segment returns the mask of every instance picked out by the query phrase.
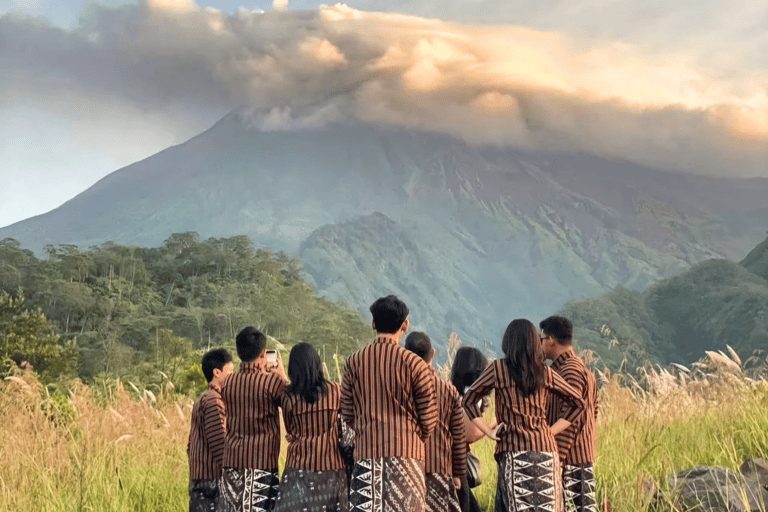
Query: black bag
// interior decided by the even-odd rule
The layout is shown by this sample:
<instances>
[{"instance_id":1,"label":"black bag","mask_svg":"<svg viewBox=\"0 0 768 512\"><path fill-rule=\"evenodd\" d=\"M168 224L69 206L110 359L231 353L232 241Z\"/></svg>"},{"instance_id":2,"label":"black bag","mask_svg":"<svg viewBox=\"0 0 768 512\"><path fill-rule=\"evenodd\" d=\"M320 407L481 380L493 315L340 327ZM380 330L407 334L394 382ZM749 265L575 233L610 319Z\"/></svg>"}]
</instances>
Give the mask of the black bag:
<instances>
[{"instance_id":1,"label":"black bag","mask_svg":"<svg viewBox=\"0 0 768 512\"><path fill-rule=\"evenodd\" d=\"M467 454L467 479L469 488L474 488L482 484L482 479L480 466L480 462L479 458L470 451Z\"/></svg>"}]
</instances>

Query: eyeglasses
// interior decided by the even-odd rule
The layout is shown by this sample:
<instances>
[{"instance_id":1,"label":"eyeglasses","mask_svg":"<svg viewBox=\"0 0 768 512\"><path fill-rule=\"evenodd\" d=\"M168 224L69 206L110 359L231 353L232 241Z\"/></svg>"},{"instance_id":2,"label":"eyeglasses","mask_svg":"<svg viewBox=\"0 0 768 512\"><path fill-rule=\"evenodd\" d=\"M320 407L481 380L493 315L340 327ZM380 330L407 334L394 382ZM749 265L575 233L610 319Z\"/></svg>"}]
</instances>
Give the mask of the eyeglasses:
<instances>
[{"instance_id":1,"label":"eyeglasses","mask_svg":"<svg viewBox=\"0 0 768 512\"><path fill-rule=\"evenodd\" d=\"M546 335L548 336L541 336L540 339L542 342L550 338L552 336Z\"/></svg>"}]
</instances>

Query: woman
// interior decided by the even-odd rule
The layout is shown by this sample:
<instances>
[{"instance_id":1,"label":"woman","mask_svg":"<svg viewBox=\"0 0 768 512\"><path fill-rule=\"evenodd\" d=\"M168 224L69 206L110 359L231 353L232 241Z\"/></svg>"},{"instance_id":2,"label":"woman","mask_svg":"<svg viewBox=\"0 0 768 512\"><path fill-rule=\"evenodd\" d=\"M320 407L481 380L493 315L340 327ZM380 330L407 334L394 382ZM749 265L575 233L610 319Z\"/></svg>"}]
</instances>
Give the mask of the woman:
<instances>
[{"instance_id":1,"label":"woman","mask_svg":"<svg viewBox=\"0 0 768 512\"><path fill-rule=\"evenodd\" d=\"M510 322L503 337L502 348L505 357L490 364L465 394L463 405L468 415L487 436L496 437L480 419L481 413L478 402L494 390L497 419L507 427L498 435L495 456L498 463L498 476L495 512L511 512L520 510L565 512L560 464L555 436L567 427L584 412L584 400L561 377L545 365L539 336L534 325L524 318ZM550 427L547 421L547 402L551 392L562 398L566 408L563 412L563 417Z\"/></svg>"},{"instance_id":2,"label":"woman","mask_svg":"<svg viewBox=\"0 0 768 512\"><path fill-rule=\"evenodd\" d=\"M281 403L287 436L289 442L285 467L274 512L346 512L348 508L348 489L344 463L339 450L340 421L339 417L340 397L340 386L327 380L324 375L320 359L314 348L306 343L299 343L290 351L288 374L291 382L283 396Z\"/></svg>"},{"instance_id":3,"label":"woman","mask_svg":"<svg viewBox=\"0 0 768 512\"><path fill-rule=\"evenodd\" d=\"M462 397L472 384L476 381L488 364L487 359L476 347L460 347L456 353L451 370L451 382ZM481 512L471 488L476 486L479 482L470 481L469 467L467 477L462 479L461 487L457 492L462 512ZM465 428L467 443L469 445L478 441L486 434L465 416ZM471 464L470 459L474 457L478 464L477 458L470 452L468 445L467 449L468 464ZM488 432L497 427L495 419L490 425L486 425ZM485 411L487 404L487 400L480 405L481 412ZM481 416L480 421L484 421Z\"/></svg>"}]
</instances>

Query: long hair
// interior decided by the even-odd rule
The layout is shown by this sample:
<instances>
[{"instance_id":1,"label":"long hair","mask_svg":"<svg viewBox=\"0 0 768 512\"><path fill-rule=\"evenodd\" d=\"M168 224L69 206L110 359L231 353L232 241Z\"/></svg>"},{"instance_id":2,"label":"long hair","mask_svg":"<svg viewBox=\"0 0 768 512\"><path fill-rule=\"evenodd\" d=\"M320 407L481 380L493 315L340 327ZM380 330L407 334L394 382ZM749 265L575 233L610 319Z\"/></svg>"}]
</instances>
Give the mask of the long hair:
<instances>
[{"instance_id":1,"label":"long hair","mask_svg":"<svg viewBox=\"0 0 768 512\"><path fill-rule=\"evenodd\" d=\"M488 362L484 355L476 348L472 347L460 347L456 353L452 367L450 380L461 396L463 396L466 388L472 385L477 379L486 367Z\"/></svg>"},{"instance_id":2,"label":"long hair","mask_svg":"<svg viewBox=\"0 0 768 512\"><path fill-rule=\"evenodd\" d=\"M310 344L303 342L294 346L290 352L288 370L288 375L291 381L287 389L289 393L300 397L310 404L314 404L319 400L320 396L327 392L327 386L328 382L324 375L321 361L319 356L315 349Z\"/></svg>"},{"instance_id":3,"label":"long hair","mask_svg":"<svg viewBox=\"0 0 768 512\"><path fill-rule=\"evenodd\" d=\"M535 327L531 322L525 319L516 319L509 324L504 334L502 345L502 350L506 356L505 360L510 376L518 388L526 398L544 384L546 376L546 369L541 342Z\"/></svg>"}]
</instances>

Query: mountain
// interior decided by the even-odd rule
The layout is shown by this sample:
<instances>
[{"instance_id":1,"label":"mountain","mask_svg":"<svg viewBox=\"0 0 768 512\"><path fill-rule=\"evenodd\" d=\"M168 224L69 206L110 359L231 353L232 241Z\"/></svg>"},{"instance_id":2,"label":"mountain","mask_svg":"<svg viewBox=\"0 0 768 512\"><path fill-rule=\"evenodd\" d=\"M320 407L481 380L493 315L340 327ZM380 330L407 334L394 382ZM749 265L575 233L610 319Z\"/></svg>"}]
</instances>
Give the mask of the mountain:
<instances>
[{"instance_id":1,"label":"mountain","mask_svg":"<svg viewBox=\"0 0 768 512\"><path fill-rule=\"evenodd\" d=\"M766 274L768 267L768 238L739 263L723 260L711 260L703 262L678 275L662 280L643 292L630 291L620 287L602 296L569 304L560 312L573 320L579 346L596 351L610 367L626 358L631 368L648 361L661 364L676 363L689 364L701 358L705 351L725 350L727 344L745 359L758 350L764 350L768 340L768 282Z\"/></svg>"},{"instance_id":2,"label":"mountain","mask_svg":"<svg viewBox=\"0 0 768 512\"><path fill-rule=\"evenodd\" d=\"M570 301L599 295L620 286L638 291L703 261L715 258L740 259L764 237L768 216L768 180L711 178L670 172L578 153L530 152L468 145L450 136L338 122L321 129L262 131L253 127L251 113L235 110L207 131L182 144L116 171L52 212L0 229L0 239L10 237L36 252L48 244L96 245L109 240L125 245L156 246L175 232L196 231L202 238L247 235L257 244L301 256L307 278L321 293L364 312L375 297L389 293L402 295L410 306L412 323L445 340L452 330L474 345L486 340L494 347L512 317L542 318Z\"/></svg>"}]
</instances>

